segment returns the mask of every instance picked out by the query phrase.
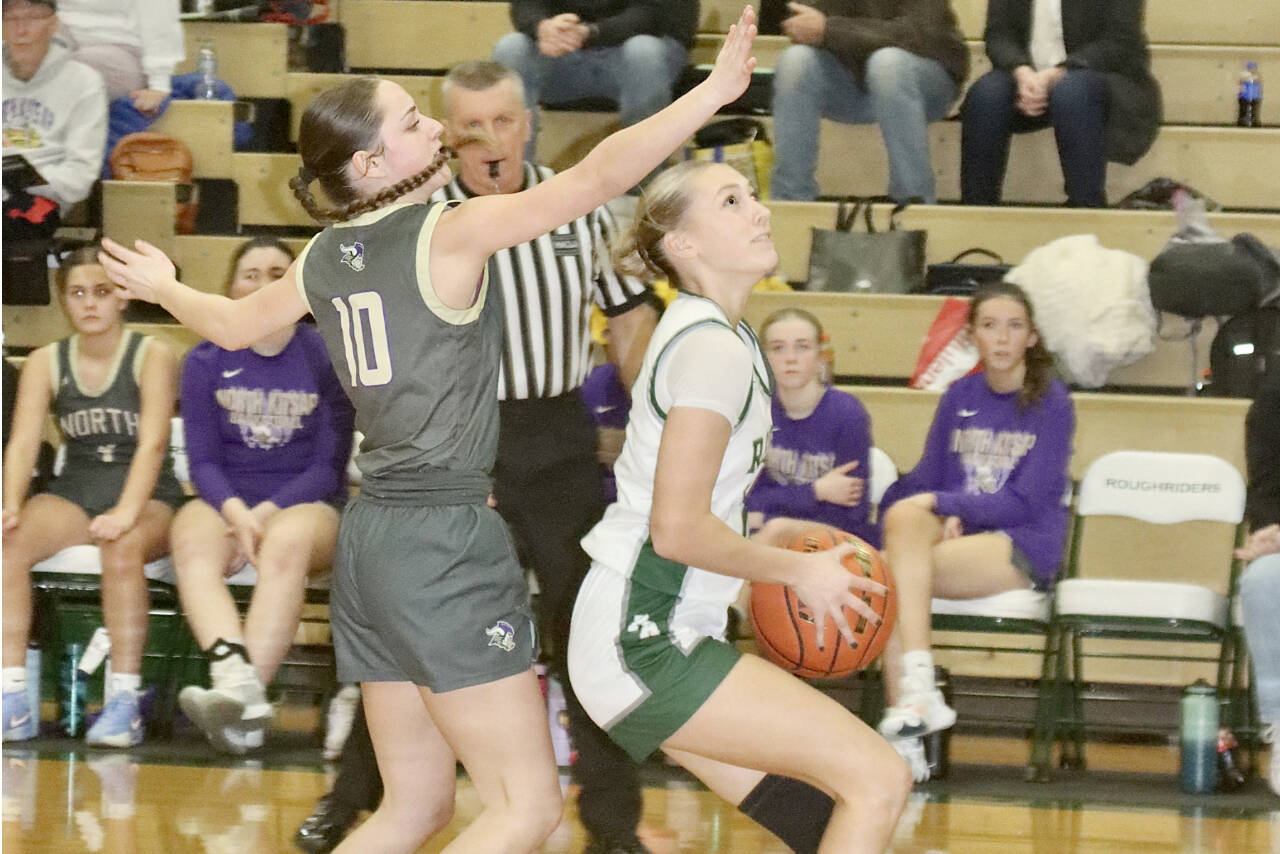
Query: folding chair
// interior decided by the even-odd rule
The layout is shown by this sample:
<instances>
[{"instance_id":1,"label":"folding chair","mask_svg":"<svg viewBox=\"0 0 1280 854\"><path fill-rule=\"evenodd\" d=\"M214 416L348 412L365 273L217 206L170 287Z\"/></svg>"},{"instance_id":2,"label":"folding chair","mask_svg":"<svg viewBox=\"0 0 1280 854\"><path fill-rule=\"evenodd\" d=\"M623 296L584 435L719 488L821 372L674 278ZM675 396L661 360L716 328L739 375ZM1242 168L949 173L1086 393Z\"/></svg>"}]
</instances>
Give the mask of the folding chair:
<instances>
[{"instance_id":1,"label":"folding chair","mask_svg":"<svg viewBox=\"0 0 1280 854\"><path fill-rule=\"evenodd\" d=\"M1215 663L1217 687L1224 688L1235 657L1231 611L1240 567L1231 550L1243 542L1245 487L1239 471L1228 461L1212 455L1127 450L1108 453L1090 464L1079 486L1067 577L1057 585L1051 640L1059 650L1052 692L1042 698L1046 747L1064 730L1063 765L1084 767L1083 657ZM1214 645L1218 649L1212 657L1189 650L1159 653L1127 648L1132 641ZM1120 640L1119 651L1083 649L1083 639ZM1099 577L1098 563L1105 564L1107 575L1123 574L1125 578Z\"/></svg>"}]
</instances>

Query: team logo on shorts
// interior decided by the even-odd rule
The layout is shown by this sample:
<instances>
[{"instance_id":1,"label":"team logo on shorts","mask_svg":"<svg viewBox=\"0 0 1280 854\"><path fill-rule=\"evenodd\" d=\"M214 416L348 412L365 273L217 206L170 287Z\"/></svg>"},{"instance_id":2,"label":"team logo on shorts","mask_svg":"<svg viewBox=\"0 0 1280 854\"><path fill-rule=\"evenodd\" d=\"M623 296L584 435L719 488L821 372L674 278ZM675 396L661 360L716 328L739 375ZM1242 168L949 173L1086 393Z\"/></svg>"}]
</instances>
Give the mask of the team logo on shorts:
<instances>
[{"instance_id":1,"label":"team logo on shorts","mask_svg":"<svg viewBox=\"0 0 1280 854\"><path fill-rule=\"evenodd\" d=\"M351 268L354 272L361 272L365 268L364 257L364 248L362 243L358 242L354 242L350 244L339 244L339 248L342 253L341 263L345 264Z\"/></svg>"},{"instance_id":2,"label":"team logo on shorts","mask_svg":"<svg viewBox=\"0 0 1280 854\"><path fill-rule=\"evenodd\" d=\"M492 626L485 629L485 633L488 638L488 646L497 647L507 652L514 650L515 646L515 632L511 625L505 621L500 620Z\"/></svg>"}]
</instances>

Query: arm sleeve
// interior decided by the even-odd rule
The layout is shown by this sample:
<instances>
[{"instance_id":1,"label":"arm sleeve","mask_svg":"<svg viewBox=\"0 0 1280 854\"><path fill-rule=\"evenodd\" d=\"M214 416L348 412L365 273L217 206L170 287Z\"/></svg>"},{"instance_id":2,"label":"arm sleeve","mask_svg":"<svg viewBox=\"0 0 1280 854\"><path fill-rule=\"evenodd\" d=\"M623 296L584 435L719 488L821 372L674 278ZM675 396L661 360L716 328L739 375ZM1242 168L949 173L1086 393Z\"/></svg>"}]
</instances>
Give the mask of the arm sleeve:
<instances>
[{"instance_id":1,"label":"arm sleeve","mask_svg":"<svg viewBox=\"0 0 1280 854\"><path fill-rule=\"evenodd\" d=\"M673 343L655 368L655 398L664 413L678 407L709 409L724 416L731 425L736 425L746 405L752 384L752 368L743 344L734 332L719 324L707 324L687 332Z\"/></svg>"},{"instance_id":2,"label":"arm sleeve","mask_svg":"<svg viewBox=\"0 0 1280 854\"><path fill-rule=\"evenodd\" d=\"M555 14L546 0L512 0L510 7L510 13L513 27L536 41L538 24L543 20L551 17Z\"/></svg>"},{"instance_id":3,"label":"arm sleeve","mask_svg":"<svg viewBox=\"0 0 1280 854\"><path fill-rule=\"evenodd\" d=\"M1070 398L1064 395L1046 401L1035 444L1020 461L1005 487L993 494L972 495L955 491L938 493L936 511L939 515L959 517L966 526L976 526L987 530L1006 529L1028 523L1061 504L1065 491L1075 423L1074 411Z\"/></svg>"},{"instance_id":4,"label":"arm sleeve","mask_svg":"<svg viewBox=\"0 0 1280 854\"><path fill-rule=\"evenodd\" d=\"M40 173L46 179L52 195L60 204L74 204L87 198L102 169L107 133L107 110L104 83L95 71L72 80L57 81L58 85L74 85L80 90L70 111L64 138L60 141L64 149L64 157L58 163L40 167Z\"/></svg>"},{"instance_id":5,"label":"arm sleeve","mask_svg":"<svg viewBox=\"0 0 1280 854\"><path fill-rule=\"evenodd\" d=\"M1021 7L1028 5L1026 0L989 0L984 35L986 52L994 67L1005 70L1010 70L1023 65L1032 65L1026 34L1018 26L1016 21L1026 13Z\"/></svg>"},{"instance_id":6,"label":"arm sleeve","mask_svg":"<svg viewBox=\"0 0 1280 854\"><path fill-rule=\"evenodd\" d=\"M1069 67L1087 68L1102 72L1119 72L1134 65L1136 60L1143 55L1144 37L1142 26L1144 0L1111 0L1106 5L1106 20L1097 39L1079 46L1067 56L1064 64Z\"/></svg>"},{"instance_id":7,"label":"arm sleeve","mask_svg":"<svg viewBox=\"0 0 1280 854\"><path fill-rule=\"evenodd\" d=\"M898 500L922 493L936 490L945 469L945 456L955 407L953 403L953 386L940 400L928 433L921 458L912 470L902 475L886 490L880 505L882 519L885 510Z\"/></svg>"},{"instance_id":8,"label":"arm sleeve","mask_svg":"<svg viewBox=\"0 0 1280 854\"><path fill-rule=\"evenodd\" d=\"M139 0L136 4L140 33L143 67L149 89L165 92L171 91L170 79L176 66L185 56L185 45L179 17L179 5L177 0Z\"/></svg>"},{"instance_id":9,"label":"arm sleeve","mask_svg":"<svg viewBox=\"0 0 1280 854\"><path fill-rule=\"evenodd\" d=\"M1264 383L1250 409L1246 422L1246 451L1248 474L1248 484L1246 514L1253 530L1280 522L1280 371L1272 371Z\"/></svg>"},{"instance_id":10,"label":"arm sleeve","mask_svg":"<svg viewBox=\"0 0 1280 854\"><path fill-rule=\"evenodd\" d=\"M616 235L616 224L607 206L600 206L589 217L594 256L590 263L595 272L595 302L607 316L616 316L624 313L646 299L650 289L646 283L635 277L617 273L614 268L609 249Z\"/></svg>"},{"instance_id":11,"label":"arm sleeve","mask_svg":"<svg viewBox=\"0 0 1280 854\"><path fill-rule=\"evenodd\" d=\"M216 366L212 361L212 350L199 346L190 352L184 363L181 379L180 404L190 475L199 496L219 512L225 500L237 495L222 466L220 434L218 419L220 408L215 400L213 379Z\"/></svg>"},{"instance_id":12,"label":"arm sleeve","mask_svg":"<svg viewBox=\"0 0 1280 854\"><path fill-rule=\"evenodd\" d=\"M281 484L269 500L281 508L322 500L336 493L342 477L353 434L351 407L339 385L325 353L315 353L321 345L318 336L307 335L305 328L299 327L299 334L306 335L302 343L316 379L318 391L317 409L312 413L314 436L311 454L304 467L298 474Z\"/></svg>"}]
</instances>

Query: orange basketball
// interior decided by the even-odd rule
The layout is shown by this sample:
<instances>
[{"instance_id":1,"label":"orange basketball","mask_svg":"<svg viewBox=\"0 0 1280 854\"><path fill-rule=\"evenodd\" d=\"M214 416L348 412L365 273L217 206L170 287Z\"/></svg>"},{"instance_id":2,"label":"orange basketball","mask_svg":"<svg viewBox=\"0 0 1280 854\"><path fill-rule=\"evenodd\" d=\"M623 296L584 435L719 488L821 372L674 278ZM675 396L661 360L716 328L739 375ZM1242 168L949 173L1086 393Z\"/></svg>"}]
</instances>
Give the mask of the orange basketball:
<instances>
[{"instance_id":1,"label":"orange basketball","mask_svg":"<svg viewBox=\"0 0 1280 854\"><path fill-rule=\"evenodd\" d=\"M767 659L798 676L806 678L829 679L841 678L868 666L880 655L894 626L897 604L892 576L877 550L859 538L834 528L813 527L795 538L785 546L798 552L813 552L829 549L842 542L852 543L856 549L843 562L847 570L886 585L888 592L883 596L860 590L852 591L884 619L878 627L847 607L844 614L855 634L854 644L850 646L830 619L826 621L823 648L819 650L814 616L789 586L772 584L752 584L749 607L758 646Z\"/></svg>"}]
</instances>

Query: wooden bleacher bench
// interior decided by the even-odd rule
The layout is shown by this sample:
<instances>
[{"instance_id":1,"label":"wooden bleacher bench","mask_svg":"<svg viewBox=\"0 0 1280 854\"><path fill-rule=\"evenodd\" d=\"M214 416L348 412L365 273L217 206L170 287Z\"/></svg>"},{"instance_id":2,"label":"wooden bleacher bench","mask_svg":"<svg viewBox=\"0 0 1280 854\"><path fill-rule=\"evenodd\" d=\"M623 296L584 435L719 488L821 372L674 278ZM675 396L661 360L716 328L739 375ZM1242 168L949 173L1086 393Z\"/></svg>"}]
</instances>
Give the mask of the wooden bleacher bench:
<instances>
[{"instance_id":1,"label":"wooden bleacher bench","mask_svg":"<svg viewBox=\"0 0 1280 854\"><path fill-rule=\"evenodd\" d=\"M856 377L868 381L905 385L912 372L929 327L946 297L923 295L901 295L762 292L751 295L745 317L758 330L770 313L784 307L798 307L810 311L821 321L834 349L834 370L836 377ZM1208 348L1217 326L1210 320L1200 332L1194 371L1190 346L1184 341L1158 340L1155 351L1132 364L1113 371L1108 378L1108 386L1151 390L1184 391L1208 366ZM1169 336L1186 331L1186 321L1168 315L1165 328Z\"/></svg>"},{"instance_id":2,"label":"wooden bleacher bench","mask_svg":"<svg viewBox=\"0 0 1280 854\"><path fill-rule=\"evenodd\" d=\"M496 2L456 2L449 0L434 0L430 2L410 2L406 0L344 0L339 6L339 19L346 31L346 53L348 66L354 69L395 69L444 71L461 60L491 57L493 45L499 37L512 31L508 4Z\"/></svg>"},{"instance_id":3,"label":"wooden bleacher bench","mask_svg":"<svg viewBox=\"0 0 1280 854\"><path fill-rule=\"evenodd\" d=\"M235 105L234 101L172 100L165 113L147 130L172 136L183 142L192 153L193 178L226 178L232 174L233 132Z\"/></svg>"},{"instance_id":4,"label":"wooden bleacher bench","mask_svg":"<svg viewBox=\"0 0 1280 854\"><path fill-rule=\"evenodd\" d=\"M284 97L288 64L288 27L278 23L252 23L197 21L185 21L183 25L186 58L174 69L177 74L193 72L203 41L212 40L218 59L218 76L229 84L238 97Z\"/></svg>"},{"instance_id":5,"label":"wooden bleacher bench","mask_svg":"<svg viewBox=\"0 0 1280 854\"><path fill-rule=\"evenodd\" d=\"M1206 3L1201 0L1155 0L1146 6L1146 33L1152 43L1207 44L1280 45L1280 16L1276 13L1275 0L1236 0L1226 5ZM744 4L743 0L700 0L700 32L723 33L737 20ZM956 13L963 36L968 39L981 39L985 25L987 2L983 0L951 0L952 8Z\"/></svg>"}]
</instances>

